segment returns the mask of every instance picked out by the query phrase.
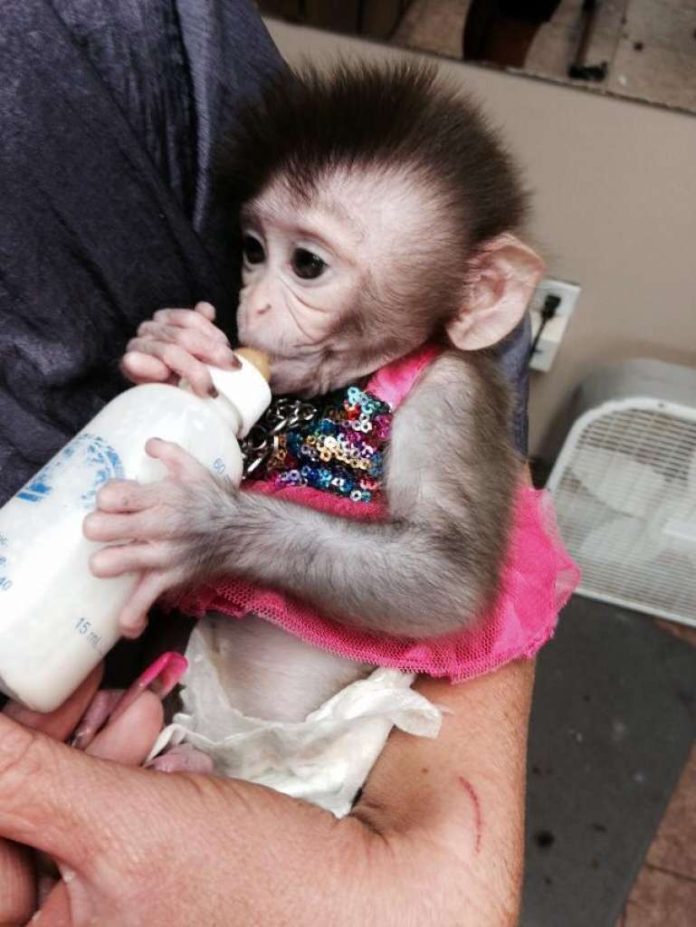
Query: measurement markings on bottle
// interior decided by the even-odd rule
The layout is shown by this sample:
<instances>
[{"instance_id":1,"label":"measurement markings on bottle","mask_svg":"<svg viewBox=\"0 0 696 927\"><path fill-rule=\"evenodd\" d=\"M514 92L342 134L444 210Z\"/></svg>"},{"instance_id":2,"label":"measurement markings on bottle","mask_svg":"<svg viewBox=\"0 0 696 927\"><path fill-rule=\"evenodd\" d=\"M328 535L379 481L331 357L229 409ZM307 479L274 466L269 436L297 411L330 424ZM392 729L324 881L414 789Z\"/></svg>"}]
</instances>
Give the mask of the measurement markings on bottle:
<instances>
[{"instance_id":1,"label":"measurement markings on bottle","mask_svg":"<svg viewBox=\"0 0 696 927\"><path fill-rule=\"evenodd\" d=\"M5 574L9 568L8 559L5 555L0 554L0 592L7 592L12 588L13 582L11 578ZM7 541L0 534L0 546Z\"/></svg>"},{"instance_id":2,"label":"measurement markings on bottle","mask_svg":"<svg viewBox=\"0 0 696 927\"><path fill-rule=\"evenodd\" d=\"M102 644L102 636L95 631L91 629L91 621L80 617L75 624L75 628L80 635L84 637L87 643L98 653L103 657L106 652Z\"/></svg>"}]
</instances>

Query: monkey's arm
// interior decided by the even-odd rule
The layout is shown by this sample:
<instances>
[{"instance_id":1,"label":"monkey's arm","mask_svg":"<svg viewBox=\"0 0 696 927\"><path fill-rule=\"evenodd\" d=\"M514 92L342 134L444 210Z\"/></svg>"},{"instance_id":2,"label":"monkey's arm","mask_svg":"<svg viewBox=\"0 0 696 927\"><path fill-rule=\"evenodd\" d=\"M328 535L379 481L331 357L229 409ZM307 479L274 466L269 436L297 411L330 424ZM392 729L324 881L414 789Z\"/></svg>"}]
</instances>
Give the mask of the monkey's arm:
<instances>
[{"instance_id":1,"label":"monkey's arm","mask_svg":"<svg viewBox=\"0 0 696 927\"><path fill-rule=\"evenodd\" d=\"M158 484L113 483L98 496L100 511L87 518L84 531L93 539L112 542L128 537L140 542L106 548L93 557L92 566L97 575L115 575L131 570L149 570L133 598L121 623L136 627L153 599L167 588L229 573L281 589L310 602L324 613L380 632L417 637L447 633L471 620L495 589L508 528L511 503L517 476L517 462L507 439L507 397L485 361L447 355L433 365L395 416L386 484L390 517L386 523L367 523L341 518L259 493L227 491L179 448L162 442L151 442L147 449L166 463L175 478Z\"/></svg>"},{"instance_id":2,"label":"monkey's arm","mask_svg":"<svg viewBox=\"0 0 696 927\"><path fill-rule=\"evenodd\" d=\"M390 519L387 523L368 523L339 518L260 494L240 493L228 529L221 530L219 551L230 571L282 589L311 602L325 614L354 621L369 629L414 637L445 633L471 620L494 592L507 532L511 498L516 481L515 460L508 447L505 401L477 364L452 357L444 358L435 366L396 415L386 481ZM483 395L487 387L494 395Z\"/></svg>"}]
</instances>

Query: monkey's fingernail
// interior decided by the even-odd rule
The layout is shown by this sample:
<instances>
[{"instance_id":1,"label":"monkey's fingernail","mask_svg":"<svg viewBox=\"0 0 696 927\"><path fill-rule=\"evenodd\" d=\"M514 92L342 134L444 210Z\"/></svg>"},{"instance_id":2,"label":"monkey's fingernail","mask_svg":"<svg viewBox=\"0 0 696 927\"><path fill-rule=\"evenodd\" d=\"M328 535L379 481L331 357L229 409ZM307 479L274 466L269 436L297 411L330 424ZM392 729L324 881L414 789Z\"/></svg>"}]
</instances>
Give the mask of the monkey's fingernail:
<instances>
[{"instance_id":1,"label":"monkey's fingernail","mask_svg":"<svg viewBox=\"0 0 696 927\"><path fill-rule=\"evenodd\" d=\"M145 690L152 691L158 698L163 699L174 689L188 668L188 660L182 655L175 652L167 652L161 656L145 670L137 680L126 690L114 709L111 715L109 723L121 716L139 696Z\"/></svg>"},{"instance_id":2,"label":"monkey's fingernail","mask_svg":"<svg viewBox=\"0 0 696 927\"><path fill-rule=\"evenodd\" d=\"M219 396L219 392L214 385L209 388L208 393L212 398L216 398Z\"/></svg>"}]
</instances>

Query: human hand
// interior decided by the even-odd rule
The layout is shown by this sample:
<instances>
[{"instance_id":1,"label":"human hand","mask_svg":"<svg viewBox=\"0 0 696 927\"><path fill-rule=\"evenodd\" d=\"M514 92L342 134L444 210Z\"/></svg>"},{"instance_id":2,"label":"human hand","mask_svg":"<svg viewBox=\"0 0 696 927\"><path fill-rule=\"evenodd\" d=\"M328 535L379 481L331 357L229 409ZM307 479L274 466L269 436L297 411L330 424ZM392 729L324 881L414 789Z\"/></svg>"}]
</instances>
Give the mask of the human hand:
<instances>
[{"instance_id":1,"label":"human hand","mask_svg":"<svg viewBox=\"0 0 696 927\"><path fill-rule=\"evenodd\" d=\"M288 837L273 827L281 806L295 808L296 802L255 786L248 786L260 800L263 820L252 824L236 783L209 776L169 775L98 760L0 717L0 832L18 842L29 843L58 861L62 878L47 897L31 923L53 927L85 927L96 923L102 927L187 927L194 924L219 925L258 923L281 924L277 918L257 919L249 901L237 900L231 881L247 898L261 890L263 872L272 873L279 844ZM28 907L3 910L6 923L24 923L34 910L32 901ZM243 846L254 834L252 866L245 863ZM330 815L310 807L310 819L330 819ZM243 825L244 836L234 837L236 823Z\"/></svg>"},{"instance_id":2,"label":"human hand","mask_svg":"<svg viewBox=\"0 0 696 927\"><path fill-rule=\"evenodd\" d=\"M152 319L139 325L136 337L130 340L121 362L121 371L131 382L138 384L154 382L177 383L180 378L185 378L196 395L205 396L215 391L206 363L225 369L235 369L241 366L225 334L215 326L215 308L207 302L200 302L192 309L169 308L156 311Z\"/></svg>"},{"instance_id":3,"label":"human hand","mask_svg":"<svg viewBox=\"0 0 696 927\"><path fill-rule=\"evenodd\" d=\"M165 927L315 924L349 927L359 924L474 924L478 927L507 927L518 921L523 853L524 779L527 722L533 682L533 663L522 661L455 687L443 680L419 680L417 686L431 701L449 708L441 734L435 742L394 731L371 773L354 812L339 821L319 808L251 783L208 776L168 775L102 762L23 729L0 715L0 834L38 847L60 861L65 877L42 907L37 923L49 927Z\"/></svg>"},{"instance_id":4,"label":"human hand","mask_svg":"<svg viewBox=\"0 0 696 927\"><path fill-rule=\"evenodd\" d=\"M111 481L98 492L95 511L86 516L83 525L84 534L89 540L111 544L93 555L90 561L91 572L100 577L111 577L131 572L140 574L140 580L119 614L119 625L123 636L136 637L144 630L148 610L165 591L200 579L210 574L213 565L219 558L222 533L233 536L230 529L236 505L234 490L210 472L176 444L154 438L146 443L146 452L166 465L169 477L155 483L139 484L134 481Z\"/></svg>"},{"instance_id":5,"label":"human hand","mask_svg":"<svg viewBox=\"0 0 696 927\"><path fill-rule=\"evenodd\" d=\"M124 763L138 765L145 759L162 724L162 709L158 696L152 692L142 690L119 715L91 740L87 748L88 753ZM28 847L0 838L0 925L15 925L28 922L35 910L37 901L37 889L34 854ZM11 702L5 708L3 714L25 728L61 742L69 737L80 719L90 712L92 706L110 698L112 708L119 693L96 692L103 671L98 666L63 706L50 714L38 714Z\"/></svg>"}]
</instances>

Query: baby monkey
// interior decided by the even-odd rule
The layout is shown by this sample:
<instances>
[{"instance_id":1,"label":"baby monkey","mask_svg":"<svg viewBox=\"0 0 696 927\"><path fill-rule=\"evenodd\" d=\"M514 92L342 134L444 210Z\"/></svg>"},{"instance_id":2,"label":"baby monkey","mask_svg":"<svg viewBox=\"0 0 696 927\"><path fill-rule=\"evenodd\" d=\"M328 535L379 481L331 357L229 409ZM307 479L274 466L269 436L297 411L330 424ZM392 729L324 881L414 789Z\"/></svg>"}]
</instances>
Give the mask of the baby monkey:
<instances>
[{"instance_id":1,"label":"baby monkey","mask_svg":"<svg viewBox=\"0 0 696 927\"><path fill-rule=\"evenodd\" d=\"M526 197L510 158L472 103L438 81L433 68L400 64L392 67L340 67L333 75L284 73L268 86L258 105L248 110L220 162L220 191L231 217L241 217L237 239L244 257L237 321L239 341L270 355L272 392L316 399L354 385L363 391L370 376L428 344L435 350L393 413L383 472L372 494L382 502L382 517L367 520L293 499L292 494L235 490L207 472L179 447L154 439L147 451L165 463L171 476L159 484L110 483L99 494L98 510L86 519L86 536L111 544L93 557L93 572L106 577L137 570L143 576L121 618L125 632L140 633L148 609L165 591L231 576L288 596L331 621L382 638L430 639L482 622L496 592L510 528L521 463L510 442L510 402L490 349L520 322L543 267L539 258L513 234L524 218ZM238 622L225 618L237 633L229 679L237 706L258 716L297 720L369 668L362 662L324 653L251 614ZM204 363L231 365L231 351L207 303L192 310L160 310L129 343L122 370L136 383L185 376L202 395L212 386Z\"/></svg>"}]
</instances>

